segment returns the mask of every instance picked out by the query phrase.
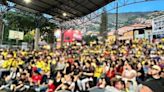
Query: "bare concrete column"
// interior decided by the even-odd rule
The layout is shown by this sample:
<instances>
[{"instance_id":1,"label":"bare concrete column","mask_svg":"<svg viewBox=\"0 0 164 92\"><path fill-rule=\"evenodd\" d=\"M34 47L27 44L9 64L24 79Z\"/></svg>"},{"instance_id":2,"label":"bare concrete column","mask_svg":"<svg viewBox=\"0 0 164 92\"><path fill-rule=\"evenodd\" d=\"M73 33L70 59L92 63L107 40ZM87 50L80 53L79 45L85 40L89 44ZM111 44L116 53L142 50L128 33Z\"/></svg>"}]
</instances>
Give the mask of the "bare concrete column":
<instances>
[{"instance_id":1,"label":"bare concrete column","mask_svg":"<svg viewBox=\"0 0 164 92\"><path fill-rule=\"evenodd\" d=\"M2 44L2 43L3 38L2 40L3 35L2 37L3 32L3 28L4 30L2 20L0 20L0 44Z\"/></svg>"},{"instance_id":2,"label":"bare concrete column","mask_svg":"<svg viewBox=\"0 0 164 92\"><path fill-rule=\"evenodd\" d=\"M35 36L34 41L35 39L34 45L34 49L37 50L39 49L38 42L39 44L40 33L40 29L38 28L36 28L35 32Z\"/></svg>"}]
</instances>

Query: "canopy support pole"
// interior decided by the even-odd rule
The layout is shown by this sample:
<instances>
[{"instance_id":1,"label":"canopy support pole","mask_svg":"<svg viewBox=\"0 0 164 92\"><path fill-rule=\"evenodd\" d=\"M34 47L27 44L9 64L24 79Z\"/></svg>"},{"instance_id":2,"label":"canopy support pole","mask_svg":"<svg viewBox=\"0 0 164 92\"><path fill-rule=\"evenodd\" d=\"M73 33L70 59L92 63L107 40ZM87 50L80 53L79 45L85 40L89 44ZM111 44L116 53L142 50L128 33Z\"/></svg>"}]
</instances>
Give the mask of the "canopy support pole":
<instances>
[{"instance_id":1,"label":"canopy support pole","mask_svg":"<svg viewBox=\"0 0 164 92\"><path fill-rule=\"evenodd\" d=\"M36 28L35 32L35 36L34 41L35 39L34 45L34 49L37 50L39 49L39 46L38 46L40 35L39 36L40 32L40 29L38 28Z\"/></svg>"}]
</instances>

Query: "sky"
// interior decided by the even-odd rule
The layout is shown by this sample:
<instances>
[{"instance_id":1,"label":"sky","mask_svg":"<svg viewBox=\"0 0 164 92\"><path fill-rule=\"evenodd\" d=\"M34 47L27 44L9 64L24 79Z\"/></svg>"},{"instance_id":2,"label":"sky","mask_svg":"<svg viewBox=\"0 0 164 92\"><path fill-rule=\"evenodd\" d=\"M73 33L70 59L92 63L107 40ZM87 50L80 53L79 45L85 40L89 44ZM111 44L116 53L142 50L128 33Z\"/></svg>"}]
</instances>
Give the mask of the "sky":
<instances>
[{"instance_id":1,"label":"sky","mask_svg":"<svg viewBox=\"0 0 164 92\"><path fill-rule=\"evenodd\" d=\"M164 0L153 0L155 1L151 1L139 3L129 5L119 8L119 10L118 10L120 13L127 12L138 12L153 11L158 11L156 10L161 11L161 10L164 11ZM114 7L110 4L106 6L107 10L110 10L112 8L110 7ZM113 13L117 10L115 10L110 11L107 12L113 12ZM140 0L135 0L137 1L142 1ZM130 0L133 1L134 1L134 0Z\"/></svg>"}]
</instances>

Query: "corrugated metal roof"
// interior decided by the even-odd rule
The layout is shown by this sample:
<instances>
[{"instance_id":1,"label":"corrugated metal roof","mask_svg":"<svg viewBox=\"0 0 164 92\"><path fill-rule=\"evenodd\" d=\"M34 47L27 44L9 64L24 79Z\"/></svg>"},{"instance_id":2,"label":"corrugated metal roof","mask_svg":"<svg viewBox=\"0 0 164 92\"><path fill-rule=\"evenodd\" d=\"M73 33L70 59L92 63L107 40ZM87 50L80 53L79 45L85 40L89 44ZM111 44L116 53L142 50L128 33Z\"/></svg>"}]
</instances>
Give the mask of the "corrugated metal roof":
<instances>
[{"instance_id":1,"label":"corrugated metal roof","mask_svg":"<svg viewBox=\"0 0 164 92\"><path fill-rule=\"evenodd\" d=\"M22 9L24 9L28 10L26 11L33 10L40 13L44 13L54 16L54 18L61 20L66 20L73 19L75 18L84 16L93 12L99 9L104 6L113 1L116 1L114 0L33 0L28 4L23 1L25 0L7 0L16 4L17 8ZM63 13L67 13L67 16L62 16ZM25 8L20 8L21 7L27 7ZM28 9L27 9L26 8L30 8Z\"/></svg>"},{"instance_id":2,"label":"corrugated metal roof","mask_svg":"<svg viewBox=\"0 0 164 92\"><path fill-rule=\"evenodd\" d=\"M131 31L135 29L137 29L149 27L152 25L149 24L134 24L132 25L126 26L118 29L118 34L121 35L126 32Z\"/></svg>"}]
</instances>

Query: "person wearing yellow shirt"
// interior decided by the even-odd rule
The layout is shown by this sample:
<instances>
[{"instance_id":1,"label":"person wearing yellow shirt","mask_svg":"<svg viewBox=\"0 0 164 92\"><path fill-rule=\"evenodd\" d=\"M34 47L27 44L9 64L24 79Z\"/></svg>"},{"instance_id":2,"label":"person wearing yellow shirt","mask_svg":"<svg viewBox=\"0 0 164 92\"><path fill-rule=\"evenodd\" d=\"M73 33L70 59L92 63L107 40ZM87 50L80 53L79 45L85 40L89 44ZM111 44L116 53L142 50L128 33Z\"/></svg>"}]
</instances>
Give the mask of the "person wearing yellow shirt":
<instances>
[{"instance_id":1,"label":"person wearing yellow shirt","mask_svg":"<svg viewBox=\"0 0 164 92\"><path fill-rule=\"evenodd\" d=\"M44 60L47 62L44 62L44 67L42 68L44 71L46 73L50 71L50 64L52 64L52 59L49 55L47 58L47 60Z\"/></svg>"},{"instance_id":2,"label":"person wearing yellow shirt","mask_svg":"<svg viewBox=\"0 0 164 92\"><path fill-rule=\"evenodd\" d=\"M21 62L19 62L19 60L15 58L14 58L11 64L12 67L15 68L17 68L20 64L21 66Z\"/></svg>"},{"instance_id":3,"label":"person wearing yellow shirt","mask_svg":"<svg viewBox=\"0 0 164 92\"><path fill-rule=\"evenodd\" d=\"M164 38L163 38L161 40L164 44Z\"/></svg>"},{"instance_id":4,"label":"person wearing yellow shirt","mask_svg":"<svg viewBox=\"0 0 164 92\"><path fill-rule=\"evenodd\" d=\"M136 53L136 57L139 58L141 55L142 54L141 51L137 51Z\"/></svg>"},{"instance_id":5,"label":"person wearing yellow shirt","mask_svg":"<svg viewBox=\"0 0 164 92\"><path fill-rule=\"evenodd\" d=\"M28 55L26 54L28 53L24 50L20 52L22 53L21 54L24 56Z\"/></svg>"},{"instance_id":6,"label":"person wearing yellow shirt","mask_svg":"<svg viewBox=\"0 0 164 92\"><path fill-rule=\"evenodd\" d=\"M7 60L3 63L2 67L8 69L12 68L16 68L20 65L24 63L18 61L17 59L11 58Z\"/></svg>"},{"instance_id":7,"label":"person wearing yellow shirt","mask_svg":"<svg viewBox=\"0 0 164 92\"><path fill-rule=\"evenodd\" d=\"M6 59L2 65L2 68L9 69L16 66L16 62L14 58L13 57L13 53L10 53L6 55Z\"/></svg>"},{"instance_id":8,"label":"person wearing yellow shirt","mask_svg":"<svg viewBox=\"0 0 164 92\"><path fill-rule=\"evenodd\" d=\"M4 57L5 59L7 57L8 53L7 51L3 51L2 54Z\"/></svg>"},{"instance_id":9,"label":"person wearing yellow shirt","mask_svg":"<svg viewBox=\"0 0 164 92\"><path fill-rule=\"evenodd\" d=\"M42 69L44 66L45 68L45 62L42 60L40 60L36 62L36 67Z\"/></svg>"},{"instance_id":10,"label":"person wearing yellow shirt","mask_svg":"<svg viewBox=\"0 0 164 92\"><path fill-rule=\"evenodd\" d=\"M161 44L159 44L158 47L160 49L162 49L163 45Z\"/></svg>"},{"instance_id":11,"label":"person wearing yellow shirt","mask_svg":"<svg viewBox=\"0 0 164 92\"><path fill-rule=\"evenodd\" d=\"M16 51L13 51L14 58L18 57L17 56L17 55Z\"/></svg>"},{"instance_id":12,"label":"person wearing yellow shirt","mask_svg":"<svg viewBox=\"0 0 164 92\"><path fill-rule=\"evenodd\" d=\"M100 63L100 61L99 63L97 60L95 69L94 74L94 85L96 85L98 81L98 78L99 80L102 75L103 73L103 68Z\"/></svg>"},{"instance_id":13,"label":"person wearing yellow shirt","mask_svg":"<svg viewBox=\"0 0 164 92\"><path fill-rule=\"evenodd\" d=\"M52 59L51 64L55 65L56 64L56 60L54 59Z\"/></svg>"},{"instance_id":14,"label":"person wearing yellow shirt","mask_svg":"<svg viewBox=\"0 0 164 92\"><path fill-rule=\"evenodd\" d=\"M52 52L50 52L49 55L52 56L55 54Z\"/></svg>"},{"instance_id":15,"label":"person wearing yellow shirt","mask_svg":"<svg viewBox=\"0 0 164 92\"><path fill-rule=\"evenodd\" d=\"M4 60L6 61L2 64L2 68L9 69L11 68L11 62L14 60L12 59L7 59L9 60Z\"/></svg>"},{"instance_id":16,"label":"person wearing yellow shirt","mask_svg":"<svg viewBox=\"0 0 164 92\"><path fill-rule=\"evenodd\" d=\"M45 73L49 72L50 70L50 63L44 63L45 66L41 68Z\"/></svg>"},{"instance_id":17,"label":"person wearing yellow shirt","mask_svg":"<svg viewBox=\"0 0 164 92\"><path fill-rule=\"evenodd\" d=\"M17 61L18 61L18 65L23 65L24 63L25 62L20 59L22 58L18 58Z\"/></svg>"}]
</instances>

